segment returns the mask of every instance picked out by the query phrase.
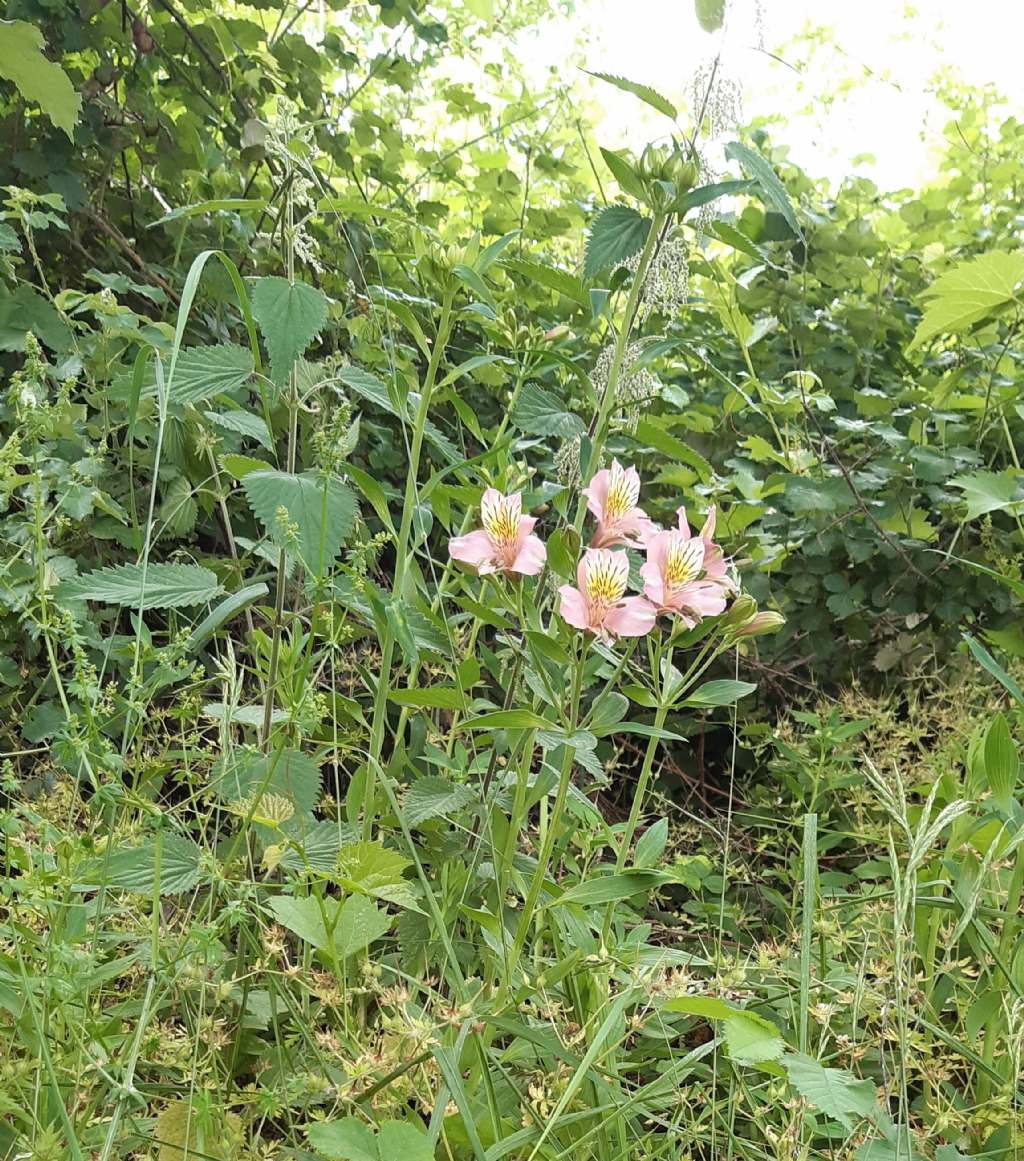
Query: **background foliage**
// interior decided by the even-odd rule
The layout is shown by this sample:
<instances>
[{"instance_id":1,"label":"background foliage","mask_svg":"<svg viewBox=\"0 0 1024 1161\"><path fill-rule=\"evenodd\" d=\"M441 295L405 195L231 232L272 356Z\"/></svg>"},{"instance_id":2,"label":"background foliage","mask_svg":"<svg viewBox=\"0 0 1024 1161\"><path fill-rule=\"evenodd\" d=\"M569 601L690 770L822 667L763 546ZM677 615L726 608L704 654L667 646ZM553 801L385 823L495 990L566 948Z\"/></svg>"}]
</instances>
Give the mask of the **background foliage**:
<instances>
[{"instance_id":1,"label":"background foliage","mask_svg":"<svg viewBox=\"0 0 1024 1161\"><path fill-rule=\"evenodd\" d=\"M422 1158L929 1157L1013 1156L1020 1143L1022 833L1017 754L1021 506L1017 196L1021 125L991 119L988 93L948 92L957 116L948 154L930 188L886 192L853 175L836 190L793 167L762 126L709 125L721 108L681 110L636 82L605 77L665 114L665 139L640 159L606 151L563 76L539 88L521 65L516 39L548 9L534 3L255 5L8 2L0 33L3 217L0 227L0 601L5 880L0 898L0 1155ZM652 517L718 506L720 537L752 595L787 618L784 631L716 660L707 686L673 702L659 666L632 659L621 693L596 693L618 664L614 653L583 659L516 593L475 587L446 569L442 550L492 482L520 489L550 527L551 571L573 573L572 472L601 429L595 419L669 156L681 132L720 139L688 185L723 185L711 216L696 197L675 223L625 357L606 448L640 467ZM576 721L555 703L577 660L585 713ZM696 21L713 38L724 6L698 2ZM471 84L451 62L475 62Z\"/></svg>"}]
</instances>

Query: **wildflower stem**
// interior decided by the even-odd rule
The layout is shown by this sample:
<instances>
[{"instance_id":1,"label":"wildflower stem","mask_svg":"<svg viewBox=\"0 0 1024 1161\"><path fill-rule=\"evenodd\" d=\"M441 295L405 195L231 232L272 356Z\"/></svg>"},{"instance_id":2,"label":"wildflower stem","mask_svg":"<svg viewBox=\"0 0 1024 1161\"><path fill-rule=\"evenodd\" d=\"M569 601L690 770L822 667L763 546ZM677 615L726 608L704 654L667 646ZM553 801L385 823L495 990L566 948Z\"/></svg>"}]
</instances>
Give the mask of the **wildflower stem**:
<instances>
[{"instance_id":1,"label":"wildflower stem","mask_svg":"<svg viewBox=\"0 0 1024 1161\"><path fill-rule=\"evenodd\" d=\"M418 473L425 428L438 371L450 331L453 311L454 290L447 290L444 297L436 338L430 357L414 420L401 522L395 545L395 563L392 596L399 600L403 591L409 538L418 494ZM371 837L373 821L373 806L376 790L375 768L380 759L386 725L388 697L390 692L390 675L396 637L389 626L381 641L381 661L374 699L369 751L371 761L367 763L363 801L362 837L367 840Z\"/></svg>"}]
</instances>

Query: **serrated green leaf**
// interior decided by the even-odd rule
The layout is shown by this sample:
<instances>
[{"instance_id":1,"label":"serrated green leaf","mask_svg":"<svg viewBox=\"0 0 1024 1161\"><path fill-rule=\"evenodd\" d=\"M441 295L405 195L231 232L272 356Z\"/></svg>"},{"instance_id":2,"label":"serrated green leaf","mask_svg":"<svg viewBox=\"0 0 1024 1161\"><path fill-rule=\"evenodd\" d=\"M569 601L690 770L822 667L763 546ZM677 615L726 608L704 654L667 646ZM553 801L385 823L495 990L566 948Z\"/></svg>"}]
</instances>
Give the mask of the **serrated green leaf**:
<instances>
[{"instance_id":1,"label":"serrated green leaf","mask_svg":"<svg viewBox=\"0 0 1024 1161\"><path fill-rule=\"evenodd\" d=\"M123 564L99 569L64 582L57 591L58 600L84 600L145 610L175 608L207 603L219 597L224 590L213 572L200 566L172 564L149 564L147 569L140 564Z\"/></svg>"},{"instance_id":2,"label":"serrated green leaf","mask_svg":"<svg viewBox=\"0 0 1024 1161\"><path fill-rule=\"evenodd\" d=\"M474 794L467 786L456 784L437 776L421 777L408 788L403 803L402 812L409 826L416 826L430 819L449 816L466 807L474 801Z\"/></svg>"},{"instance_id":3,"label":"serrated green leaf","mask_svg":"<svg viewBox=\"0 0 1024 1161\"><path fill-rule=\"evenodd\" d=\"M350 891L357 891L406 908L416 909L416 898L411 882L405 878L404 872L411 864L410 860L380 843L368 841L360 841L343 846L339 852L336 867L339 880Z\"/></svg>"},{"instance_id":4,"label":"serrated green leaf","mask_svg":"<svg viewBox=\"0 0 1024 1161\"><path fill-rule=\"evenodd\" d=\"M225 343L183 349L176 360L173 379L167 384L168 401L173 404L197 404L241 387L253 374L254 366L251 351L236 344ZM144 372L139 398L154 398L157 392L154 366L151 360ZM111 397L122 402L129 398L131 383L130 376L123 376L112 386ZM165 363L165 376L170 367Z\"/></svg>"},{"instance_id":5,"label":"serrated green leaf","mask_svg":"<svg viewBox=\"0 0 1024 1161\"><path fill-rule=\"evenodd\" d=\"M1024 474L1010 468L1001 472L979 471L957 476L949 480L950 486L963 490L966 506L966 519L971 520L990 512L1011 508L1024 501Z\"/></svg>"},{"instance_id":6,"label":"serrated green leaf","mask_svg":"<svg viewBox=\"0 0 1024 1161\"><path fill-rule=\"evenodd\" d=\"M870 1080L861 1080L846 1070L824 1067L819 1061L801 1054L787 1054L783 1062L790 1083L814 1107L843 1126L848 1132L852 1131L856 1122L871 1116L876 1106L874 1086Z\"/></svg>"},{"instance_id":7,"label":"serrated green leaf","mask_svg":"<svg viewBox=\"0 0 1024 1161\"><path fill-rule=\"evenodd\" d=\"M216 426L255 441L268 450L273 450L273 442L265 420L261 417L242 410L233 410L219 413L211 411L204 412L205 417Z\"/></svg>"},{"instance_id":8,"label":"serrated green leaf","mask_svg":"<svg viewBox=\"0 0 1024 1161\"><path fill-rule=\"evenodd\" d=\"M251 509L261 522L270 539L290 550L293 546L283 534L278 517L279 508L286 510L289 524L296 526L294 548L306 568L315 575L322 575L333 561L353 529L357 510L356 500L350 489L338 477L307 473L301 475L274 470L247 472L241 482Z\"/></svg>"},{"instance_id":9,"label":"serrated green leaf","mask_svg":"<svg viewBox=\"0 0 1024 1161\"><path fill-rule=\"evenodd\" d=\"M733 141L725 146L725 158L738 161L742 169L756 182L767 205L781 214L792 231L799 237L803 237L793 206L783 184L769 162L759 154L741 142Z\"/></svg>"},{"instance_id":10,"label":"serrated green leaf","mask_svg":"<svg viewBox=\"0 0 1024 1161\"><path fill-rule=\"evenodd\" d=\"M275 383L281 384L298 358L306 351L312 341L320 332L327 318L328 302L322 291L302 282L291 283L285 278L272 276L258 279L253 289L251 299L252 313L265 340Z\"/></svg>"},{"instance_id":11,"label":"serrated green leaf","mask_svg":"<svg viewBox=\"0 0 1024 1161\"><path fill-rule=\"evenodd\" d=\"M640 252L644 245L652 222L630 207L613 205L604 209L595 217L588 234L584 267L584 277L591 278L600 272L619 265Z\"/></svg>"},{"instance_id":12,"label":"serrated green leaf","mask_svg":"<svg viewBox=\"0 0 1024 1161\"><path fill-rule=\"evenodd\" d=\"M319 802L321 787L321 775L319 765L313 757L300 751L286 748L274 754L264 754L240 747L217 762L211 775L210 786L222 801L231 802L264 794L282 795L294 804L297 813L310 814Z\"/></svg>"},{"instance_id":13,"label":"serrated green leaf","mask_svg":"<svg viewBox=\"0 0 1024 1161\"><path fill-rule=\"evenodd\" d=\"M992 250L957 266L939 277L923 295L930 300L908 350L912 350L940 334L960 332L987 317L1010 302L1019 300L1019 290L1024 277L1024 253Z\"/></svg>"},{"instance_id":14,"label":"serrated green leaf","mask_svg":"<svg viewBox=\"0 0 1024 1161\"><path fill-rule=\"evenodd\" d=\"M567 440L584 432L585 426L580 417L566 410L565 405L551 392L532 382L524 385L511 416L512 422L522 431L533 435L554 436Z\"/></svg>"},{"instance_id":15,"label":"serrated green leaf","mask_svg":"<svg viewBox=\"0 0 1024 1161\"><path fill-rule=\"evenodd\" d=\"M678 112L670 101L654 89L644 84L631 81L626 78L608 73L585 70L592 76L609 84L620 90L631 94L671 119L675 120Z\"/></svg>"},{"instance_id":16,"label":"serrated green leaf","mask_svg":"<svg viewBox=\"0 0 1024 1161\"><path fill-rule=\"evenodd\" d=\"M745 1010L736 1014L725 1022L725 1039L729 1057L738 1064L751 1065L777 1060L782 1056L785 1048L784 1040L775 1025L758 1014Z\"/></svg>"},{"instance_id":17,"label":"serrated green leaf","mask_svg":"<svg viewBox=\"0 0 1024 1161\"><path fill-rule=\"evenodd\" d=\"M201 879L202 849L190 839L171 833L164 833L158 841L152 836L140 847L116 850L93 860L79 872L82 882L76 886L76 890L93 891L101 886L149 896L153 894L157 871L157 860L159 855L159 891L161 895L180 894L193 888Z\"/></svg>"},{"instance_id":18,"label":"serrated green leaf","mask_svg":"<svg viewBox=\"0 0 1024 1161\"><path fill-rule=\"evenodd\" d=\"M44 40L39 28L24 21L0 20L0 76L12 82L25 100L39 105L55 126L60 129L73 141L75 124L81 111L81 97L62 68L43 54Z\"/></svg>"}]
</instances>

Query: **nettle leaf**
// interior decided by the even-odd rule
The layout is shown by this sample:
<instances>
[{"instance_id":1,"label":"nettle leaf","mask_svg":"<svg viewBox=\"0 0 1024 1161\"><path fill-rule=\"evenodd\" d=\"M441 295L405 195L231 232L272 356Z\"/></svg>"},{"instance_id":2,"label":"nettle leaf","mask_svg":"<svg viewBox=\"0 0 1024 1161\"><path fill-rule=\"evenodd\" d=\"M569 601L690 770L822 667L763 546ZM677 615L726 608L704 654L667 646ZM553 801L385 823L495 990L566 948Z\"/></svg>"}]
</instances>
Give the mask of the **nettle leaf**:
<instances>
[{"instance_id":1,"label":"nettle leaf","mask_svg":"<svg viewBox=\"0 0 1024 1161\"><path fill-rule=\"evenodd\" d=\"M621 91L631 94L671 119L675 120L677 111L671 102L655 90L647 85L631 81L623 77L606 73L584 70L594 77L614 86Z\"/></svg>"},{"instance_id":2,"label":"nettle leaf","mask_svg":"<svg viewBox=\"0 0 1024 1161\"><path fill-rule=\"evenodd\" d=\"M726 0L695 0L695 11L697 19L702 29L706 32L711 33L720 29L724 22L726 6Z\"/></svg>"},{"instance_id":3,"label":"nettle leaf","mask_svg":"<svg viewBox=\"0 0 1024 1161\"><path fill-rule=\"evenodd\" d=\"M474 800L474 794L467 786L456 784L437 776L427 776L419 779L411 785L405 795L402 811L408 825L414 827L431 819L449 816L470 805Z\"/></svg>"},{"instance_id":4,"label":"nettle leaf","mask_svg":"<svg viewBox=\"0 0 1024 1161\"><path fill-rule=\"evenodd\" d=\"M152 896L157 875L157 860L159 854L159 895L180 894L193 888L201 878L202 849L190 839L171 833L164 833L158 842L152 835L141 847L117 850L93 860L82 871L83 881L74 888L79 891L93 891L102 886Z\"/></svg>"},{"instance_id":5,"label":"nettle leaf","mask_svg":"<svg viewBox=\"0 0 1024 1161\"><path fill-rule=\"evenodd\" d=\"M954 477L949 481L949 485L963 490L966 504L966 519L971 520L990 512L1011 508L1024 501L1024 474L1011 469L1007 469L1002 472L980 471Z\"/></svg>"},{"instance_id":6,"label":"nettle leaf","mask_svg":"<svg viewBox=\"0 0 1024 1161\"><path fill-rule=\"evenodd\" d=\"M652 223L631 207L613 205L604 209L595 217L588 234L584 267L584 276L591 279L599 272L621 264L641 251L644 245Z\"/></svg>"},{"instance_id":7,"label":"nettle leaf","mask_svg":"<svg viewBox=\"0 0 1024 1161\"><path fill-rule=\"evenodd\" d=\"M358 505L351 490L337 477L308 473L299 475L275 470L260 470L246 473L241 483L251 509L261 522L269 538L287 549L293 547L283 536L278 516L279 508L286 510L289 524L295 526L295 549L308 571L320 576L335 558L354 526Z\"/></svg>"},{"instance_id":8,"label":"nettle leaf","mask_svg":"<svg viewBox=\"0 0 1024 1161\"><path fill-rule=\"evenodd\" d=\"M533 435L556 436L568 440L584 432L584 424L580 417L568 411L556 395L534 383L526 383L523 388L511 416L512 422L522 431Z\"/></svg>"},{"instance_id":9,"label":"nettle leaf","mask_svg":"<svg viewBox=\"0 0 1024 1161\"><path fill-rule=\"evenodd\" d=\"M230 802L246 799L258 794L282 795L292 802L297 812L305 814L312 812L320 798L321 784L320 768L313 757L300 751L286 748L275 754L263 754L250 749L241 748L224 757L216 764L211 779L211 788L223 801Z\"/></svg>"},{"instance_id":10,"label":"nettle leaf","mask_svg":"<svg viewBox=\"0 0 1024 1161\"><path fill-rule=\"evenodd\" d=\"M204 412L205 417L216 426L255 441L267 450L273 450L273 443L265 420L261 417L242 410L234 410L221 413L210 411Z\"/></svg>"},{"instance_id":11,"label":"nettle leaf","mask_svg":"<svg viewBox=\"0 0 1024 1161\"><path fill-rule=\"evenodd\" d=\"M328 301L323 292L312 286L299 282L293 283L284 278L273 276L257 279L251 297L252 312L266 343L275 382L280 384L323 327L327 317Z\"/></svg>"},{"instance_id":12,"label":"nettle leaf","mask_svg":"<svg viewBox=\"0 0 1024 1161\"><path fill-rule=\"evenodd\" d=\"M123 564L99 569L65 581L56 592L61 601L86 600L144 610L174 608L208 603L221 596L224 591L214 572L200 566L169 564L150 564L145 568L140 564Z\"/></svg>"},{"instance_id":13,"label":"nettle leaf","mask_svg":"<svg viewBox=\"0 0 1024 1161\"><path fill-rule=\"evenodd\" d=\"M756 182L767 205L781 214L792 231L799 237L803 237L793 206L783 184L770 163L762 156L741 142L735 141L725 145L725 155L727 159L736 160L744 171Z\"/></svg>"},{"instance_id":14,"label":"nettle leaf","mask_svg":"<svg viewBox=\"0 0 1024 1161\"><path fill-rule=\"evenodd\" d=\"M38 28L26 22L0 20L0 76L12 82L26 101L37 103L56 127L60 129L73 141L75 125L81 110L81 97L62 68L44 55L44 39Z\"/></svg>"},{"instance_id":15,"label":"nettle leaf","mask_svg":"<svg viewBox=\"0 0 1024 1161\"><path fill-rule=\"evenodd\" d=\"M787 1054L783 1062L790 1083L810 1104L841 1125L849 1132L853 1130L855 1122L871 1116L876 1106L874 1086L870 1080L859 1079L846 1070L825 1067L815 1059L796 1053Z\"/></svg>"},{"instance_id":16,"label":"nettle leaf","mask_svg":"<svg viewBox=\"0 0 1024 1161\"><path fill-rule=\"evenodd\" d=\"M182 351L175 364L173 377L168 386L168 400L172 403L197 403L238 388L252 375L254 367L251 351L236 344L221 344L210 346L188 348ZM156 380L151 367L142 390L143 397L156 395ZM165 377L169 371L169 364L165 363Z\"/></svg>"},{"instance_id":17,"label":"nettle leaf","mask_svg":"<svg viewBox=\"0 0 1024 1161\"><path fill-rule=\"evenodd\" d=\"M939 277L924 293L929 302L908 349L912 350L940 334L959 332L986 318L1005 305L1019 299L1019 290L1024 278L1024 252L1009 253L993 250L961 264Z\"/></svg>"}]
</instances>

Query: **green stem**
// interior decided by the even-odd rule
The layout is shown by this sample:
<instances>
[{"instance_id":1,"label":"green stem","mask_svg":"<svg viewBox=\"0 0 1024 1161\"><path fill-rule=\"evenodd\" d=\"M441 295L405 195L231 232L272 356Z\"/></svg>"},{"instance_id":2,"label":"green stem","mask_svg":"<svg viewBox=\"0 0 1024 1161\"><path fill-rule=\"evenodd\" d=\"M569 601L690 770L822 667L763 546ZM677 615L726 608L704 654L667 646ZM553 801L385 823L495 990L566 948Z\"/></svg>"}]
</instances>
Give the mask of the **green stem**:
<instances>
[{"instance_id":1,"label":"green stem","mask_svg":"<svg viewBox=\"0 0 1024 1161\"><path fill-rule=\"evenodd\" d=\"M414 421L401 522L395 546L395 563L392 595L399 600L403 591L407 560L407 549L418 492L418 473L423 444L424 432L438 371L451 327L454 290L445 293L436 337ZM366 768L363 802L362 837L367 840L371 837L373 822L373 807L376 791L375 768L381 756L387 719L387 707L390 690L390 673L394 654L395 636L388 627L382 639L380 669L374 699L368 762Z\"/></svg>"}]
</instances>

